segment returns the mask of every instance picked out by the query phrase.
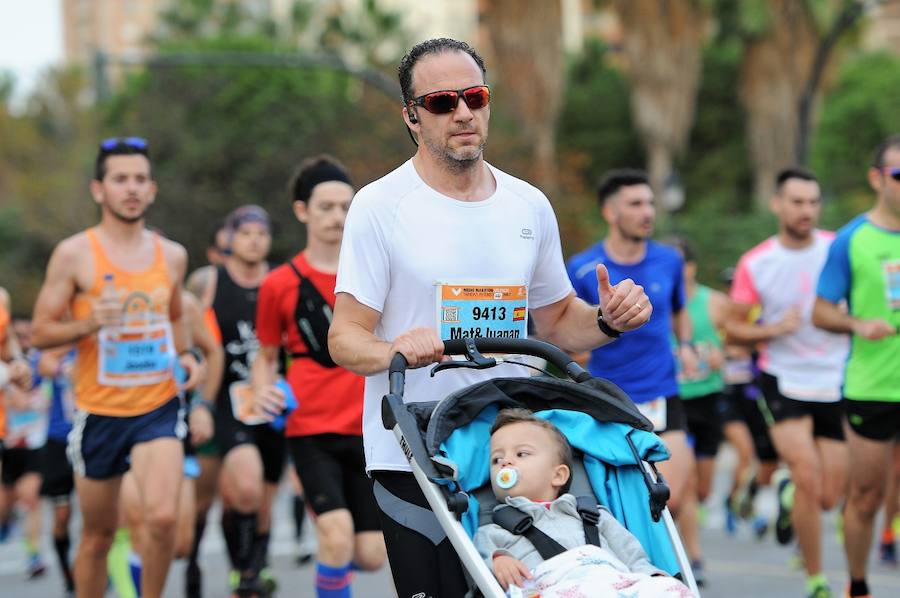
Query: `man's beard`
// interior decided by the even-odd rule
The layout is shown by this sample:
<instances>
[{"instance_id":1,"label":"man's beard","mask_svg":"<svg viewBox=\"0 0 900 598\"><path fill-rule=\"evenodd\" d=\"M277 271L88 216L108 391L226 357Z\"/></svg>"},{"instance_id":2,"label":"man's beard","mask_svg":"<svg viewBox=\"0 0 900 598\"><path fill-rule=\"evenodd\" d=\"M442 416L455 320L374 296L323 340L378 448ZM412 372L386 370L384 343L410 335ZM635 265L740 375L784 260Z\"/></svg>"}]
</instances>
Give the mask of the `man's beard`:
<instances>
[{"instance_id":1,"label":"man's beard","mask_svg":"<svg viewBox=\"0 0 900 598\"><path fill-rule=\"evenodd\" d=\"M482 141L478 147L473 149L466 148L469 155L462 156L454 155L454 151L445 145L439 145L431 140L426 138L424 141L428 150L452 171L457 172L465 172L475 167L483 154L486 138L482 137Z\"/></svg>"},{"instance_id":2,"label":"man's beard","mask_svg":"<svg viewBox=\"0 0 900 598\"><path fill-rule=\"evenodd\" d=\"M120 213L116 210L110 206L109 209L110 214L114 216L118 220L128 224L132 224L140 221L144 218L146 211L146 206L138 215L130 216Z\"/></svg>"},{"instance_id":3,"label":"man's beard","mask_svg":"<svg viewBox=\"0 0 900 598\"><path fill-rule=\"evenodd\" d=\"M802 231L789 225L785 224L785 233L791 238L797 241L805 241L811 238L813 229L816 227L812 226L806 231Z\"/></svg>"}]
</instances>

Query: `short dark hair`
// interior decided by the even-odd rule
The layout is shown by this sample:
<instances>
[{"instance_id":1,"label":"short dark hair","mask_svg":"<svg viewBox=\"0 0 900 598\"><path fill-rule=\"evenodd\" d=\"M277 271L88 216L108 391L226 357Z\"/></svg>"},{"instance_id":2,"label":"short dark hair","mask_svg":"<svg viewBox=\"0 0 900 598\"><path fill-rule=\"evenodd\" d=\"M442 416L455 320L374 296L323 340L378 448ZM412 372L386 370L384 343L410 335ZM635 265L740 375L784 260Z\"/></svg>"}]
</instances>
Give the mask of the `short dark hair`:
<instances>
[{"instance_id":1,"label":"short dark hair","mask_svg":"<svg viewBox=\"0 0 900 598\"><path fill-rule=\"evenodd\" d=\"M569 478L560 490L560 495L568 491L572 479L573 451L565 435L552 423L545 419L535 416L532 411L522 408L507 408L499 412L490 431L491 436L500 429L506 426L517 423L528 423L543 428L549 432L557 445L559 462L567 466L570 472Z\"/></svg>"},{"instance_id":2,"label":"short dark hair","mask_svg":"<svg viewBox=\"0 0 900 598\"><path fill-rule=\"evenodd\" d=\"M649 180L646 172L639 169L613 169L605 173L601 178L598 184L597 195L599 204L603 206L608 198L616 193L621 187L644 184L649 185Z\"/></svg>"},{"instance_id":3,"label":"short dark hair","mask_svg":"<svg viewBox=\"0 0 900 598\"><path fill-rule=\"evenodd\" d=\"M218 242L218 235L220 232L225 230L225 220L220 220L213 223L213 224L209 229L208 243L208 247L212 247L218 250L222 250L223 248L218 247L217 240Z\"/></svg>"},{"instance_id":4,"label":"short dark hair","mask_svg":"<svg viewBox=\"0 0 900 598\"><path fill-rule=\"evenodd\" d=\"M124 144L120 144L108 149L99 148L95 162L94 179L102 182L106 174L106 163L108 158L112 156L125 155L144 155L150 162L149 148L140 149L131 145Z\"/></svg>"},{"instance_id":5,"label":"short dark hair","mask_svg":"<svg viewBox=\"0 0 900 598\"><path fill-rule=\"evenodd\" d=\"M884 168L884 156L889 149L896 149L900 150L900 134L893 134L880 143L875 150L873 156L872 166L879 170Z\"/></svg>"},{"instance_id":6,"label":"short dark hair","mask_svg":"<svg viewBox=\"0 0 900 598\"><path fill-rule=\"evenodd\" d=\"M300 201L307 202L312 194L314 187L322 182L335 181L343 182L353 187L346 167L333 157L326 154L321 154L302 161L291 179L289 186L290 188L291 202Z\"/></svg>"},{"instance_id":7,"label":"short dark hair","mask_svg":"<svg viewBox=\"0 0 900 598\"><path fill-rule=\"evenodd\" d=\"M776 175L775 184L775 189L776 193L780 193L786 182L792 179L796 179L818 183L818 180L814 174L808 169L798 166L793 166L782 170Z\"/></svg>"},{"instance_id":8,"label":"short dark hair","mask_svg":"<svg viewBox=\"0 0 900 598\"><path fill-rule=\"evenodd\" d=\"M679 235L673 235L666 238L664 242L678 250L682 255L684 263L696 263L697 259L697 253L693 243L689 241L686 237Z\"/></svg>"},{"instance_id":9,"label":"short dark hair","mask_svg":"<svg viewBox=\"0 0 900 598\"><path fill-rule=\"evenodd\" d=\"M398 71L403 103L407 106L414 98L412 88L412 70L416 63L424 56L449 52L462 52L468 54L476 63L480 69L483 76L487 74L483 58L468 43L448 38L437 38L424 41L414 46L401 60Z\"/></svg>"}]
</instances>

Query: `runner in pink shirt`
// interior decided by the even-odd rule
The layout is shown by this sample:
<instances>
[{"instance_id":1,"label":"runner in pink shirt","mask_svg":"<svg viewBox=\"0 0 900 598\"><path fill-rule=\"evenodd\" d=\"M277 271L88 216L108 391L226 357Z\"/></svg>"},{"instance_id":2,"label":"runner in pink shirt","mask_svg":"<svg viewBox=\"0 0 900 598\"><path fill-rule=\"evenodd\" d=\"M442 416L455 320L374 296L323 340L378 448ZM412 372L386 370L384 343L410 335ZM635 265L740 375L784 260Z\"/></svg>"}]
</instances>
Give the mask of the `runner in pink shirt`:
<instances>
[{"instance_id":1,"label":"runner in pink shirt","mask_svg":"<svg viewBox=\"0 0 900 598\"><path fill-rule=\"evenodd\" d=\"M776 525L776 536L780 544L788 544L796 530L800 552L807 572L807 596L822 598L832 595L821 568L821 511L831 509L843 494L847 471L843 426L843 414L840 402L843 371L848 349L846 338L815 328L811 321L818 277L835 234L816 229L821 209L820 187L813 174L801 169L787 169L778 175L771 207L779 222L778 233L747 252L739 261L730 296L736 304L728 325L729 338L742 343L760 346L760 386L763 396L761 406L777 451L790 468L791 478L779 481L779 515ZM756 305L761 309L758 321L750 323L749 316Z\"/></svg>"}]
</instances>

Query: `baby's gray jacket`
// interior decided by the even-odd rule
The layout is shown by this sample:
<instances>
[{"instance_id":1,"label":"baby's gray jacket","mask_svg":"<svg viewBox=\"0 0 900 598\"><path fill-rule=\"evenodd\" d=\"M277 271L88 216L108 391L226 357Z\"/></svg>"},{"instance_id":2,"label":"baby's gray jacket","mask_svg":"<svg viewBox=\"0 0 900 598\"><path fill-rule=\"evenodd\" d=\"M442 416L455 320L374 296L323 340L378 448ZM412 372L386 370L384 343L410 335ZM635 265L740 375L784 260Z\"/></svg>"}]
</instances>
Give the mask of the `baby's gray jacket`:
<instances>
[{"instance_id":1,"label":"baby's gray jacket","mask_svg":"<svg viewBox=\"0 0 900 598\"><path fill-rule=\"evenodd\" d=\"M578 513L576 498L568 493L562 495L550 504L549 509L543 503L535 503L524 497L507 497L505 503L532 517L536 527L568 550L587 544L582 520ZM607 549L623 562L632 573L667 574L652 565L636 537L620 524L608 510L601 506L598 524L601 548ZM523 562L531 571L544 560L528 539L523 536L513 534L496 524L492 523L481 526L477 531L474 540L476 547L492 572L493 558L496 553L505 553ZM502 504L494 508L502 508Z\"/></svg>"}]
</instances>

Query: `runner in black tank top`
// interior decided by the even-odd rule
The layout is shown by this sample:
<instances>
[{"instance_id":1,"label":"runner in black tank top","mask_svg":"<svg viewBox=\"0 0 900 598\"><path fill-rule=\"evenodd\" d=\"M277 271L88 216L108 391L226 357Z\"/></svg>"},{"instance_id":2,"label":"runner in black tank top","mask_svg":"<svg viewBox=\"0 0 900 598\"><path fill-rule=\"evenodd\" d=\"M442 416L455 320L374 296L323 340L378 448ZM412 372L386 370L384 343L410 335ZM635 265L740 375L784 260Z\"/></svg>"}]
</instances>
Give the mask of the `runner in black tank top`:
<instances>
[{"instance_id":1,"label":"runner in black tank top","mask_svg":"<svg viewBox=\"0 0 900 598\"><path fill-rule=\"evenodd\" d=\"M245 206L233 211L226 221L226 229L231 245L231 255L216 270L214 294L207 293L207 304L212 307L224 351L223 379L216 400L216 441L222 460L221 493L227 505L223 515L223 528L232 561L231 590L235 596L267 595L273 584L268 573L264 572L271 514L271 501L284 466L285 448L283 434L252 415L253 405L249 382L250 368L259 346L254 329L258 289L268 270L265 260L271 242L268 215L258 206Z\"/></svg>"}]
</instances>

